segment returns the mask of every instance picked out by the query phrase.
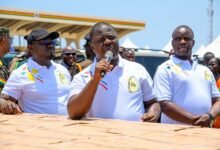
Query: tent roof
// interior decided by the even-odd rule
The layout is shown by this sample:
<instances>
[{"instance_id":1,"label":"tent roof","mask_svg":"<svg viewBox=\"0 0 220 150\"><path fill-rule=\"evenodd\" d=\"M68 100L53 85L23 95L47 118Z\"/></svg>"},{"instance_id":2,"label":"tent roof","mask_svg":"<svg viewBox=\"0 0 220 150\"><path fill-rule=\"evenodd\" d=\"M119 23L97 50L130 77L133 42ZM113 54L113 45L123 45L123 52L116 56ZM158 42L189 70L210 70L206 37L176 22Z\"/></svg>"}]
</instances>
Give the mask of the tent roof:
<instances>
[{"instance_id":1,"label":"tent roof","mask_svg":"<svg viewBox=\"0 0 220 150\"><path fill-rule=\"evenodd\" d=\"M61 37L67 39L71 39L74 41L79 42L79 40L83 38L85 34L89 32L90 28L97 22L108 22L114 26L118 33L119 37L121 37L131 32L142 30L145 28L145 23L141 21L126 20L109 18L94 17L82 16L70 15L64 14L30 11L14 9L0 7L0 26L8 27L12 35L26 35L30 33L33 29L41 27L46 29L49 31L56 31L60 33Z\"/></svg>"},{"instance_id":2,"label":"tent roof","mask_svg":"<svg viewBox=\"0 0 220 150\"><path fill-rule=\"evenodd\" d=\"M205 48L207 53L207 51L209 51L215 54L215 56L220 57L220 36L218 36L214 41Z\"/></svg>"},{"instance_id":3,"label":"tent roof","mask_svg":"<svg viewBox=\"0 0 220 150\"><path fill-rule=\"evenodd\" d=\"M168 43L161 49L168 52L171 52L169 51L173 48L171 42L172 42L171 38Z\"/></svg>"},{"instance_id":4,"label":"tent roof","mask_svg":"<svg viewBox=\"0 0 220 150\"><path fill-rule=\"evenodd\" d=\"M198 57L202 57L206 52L206 49L204 45L202 44L199 48L194 54L200 56Z\"/></svg>"},{"instance_id":5,"label":"tent roof","mask_svg":"<svg viewBox=\"0 0 220 150\"><path fill-rule=\"evenodd\" d=\"M205 45L201 45L201 47L194 53L197 55L199 55L199 57L203 57L203 55L207 52L211 52L215 54L215 56L220 57L220 50L219 52L220 46L220 35L208 45L205 47L203 46Z\"/></svg>"},{"instance_id":6,"label":"tent roof","mask_svg":"<svg viewBox=\"0 0 220 150\"><path fill-rule=\"evenodd\" d=\"M126 48L139 48L130 40L131 39L127 37L121 45L122 46Z\"/></svg>"}]
</instances>

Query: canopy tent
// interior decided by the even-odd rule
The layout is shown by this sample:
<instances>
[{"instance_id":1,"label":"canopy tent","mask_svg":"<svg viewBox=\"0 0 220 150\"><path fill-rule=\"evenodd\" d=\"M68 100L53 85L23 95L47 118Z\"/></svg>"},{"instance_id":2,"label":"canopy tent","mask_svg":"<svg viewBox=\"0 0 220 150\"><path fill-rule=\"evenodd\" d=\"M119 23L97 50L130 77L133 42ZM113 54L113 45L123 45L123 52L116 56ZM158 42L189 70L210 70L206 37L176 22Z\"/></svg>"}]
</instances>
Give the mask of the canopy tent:
<instances>
[{"instance_id":1,"label":"canopy tent","mask_svg":"<svg viewBox=\"0 0 220 150\"><path fill-rule=\"evenodd\" d=\"M209 50L210 52L214 53L216 57L220 57L220 36L218 36L214 41L205 48L207 53Z\"/></svg>"},{"instance_id":2,"label":"canopy tent","mask_svg":"<svg viewBox=\"0 0 220 150\"><path fill-rule=\"evenodd\" d=\"M168 52L170 52L170 51L173 47L172 46L172 42L171 44L172 40L170 39L168 43L161 49Z\"/></svg>"},{"instance_id":3,"label":"canopy tent","mask_svg":"<svg viewBox=\"0 0 220 150\"><path fill-rule=\"evenodd\" d=\"M206 53L206 49L203 43L194 54L193 52L193 55L198 55L200 57L204 57L202 56Z\"/></svg>"},{"instance_id":4,"label":"canopy tent","mask_svg":"<svg viewBox=\"0 0 220 150\"><path fill-rule=\"evenodd\" d=\"M149 49L149 45L147 43L144 48L145 49Z\"/></svg>"},{"instance_id":5,"label":"canopy tent","mask_svg":"<svg viewBox=\"0 0 220 150\"><path fill-rule=\"evenodd\" d=\"M219 35L216 39L211 42L208 46L204 47L204 45L199 48L200 49L196 51L195 54L199 56L199 57L203 57L203 56L206 52L210 52L214 53L216 57L220 57L220 37Z\"/></svg>"},{"instance_id":6,"label":"canopy tent","mask_svg":"<svg viewBox=\"0 0 220 150\"><path fill-rule=\"evenodd\" d=\"M137 49L138 47L130 40L131 39L127 37L121 45L122 47L129 48Z\"/></svg>"}]
</instances>

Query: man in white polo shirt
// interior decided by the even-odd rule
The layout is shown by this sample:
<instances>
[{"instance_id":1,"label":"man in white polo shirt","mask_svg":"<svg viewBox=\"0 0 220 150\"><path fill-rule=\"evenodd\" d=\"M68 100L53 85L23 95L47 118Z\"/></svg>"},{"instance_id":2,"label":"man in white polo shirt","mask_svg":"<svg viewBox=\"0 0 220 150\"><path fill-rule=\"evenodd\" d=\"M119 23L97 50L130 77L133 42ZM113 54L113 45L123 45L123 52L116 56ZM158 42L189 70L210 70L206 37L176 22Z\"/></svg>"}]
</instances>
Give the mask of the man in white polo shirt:
<instances>
[{"instance_id":1,"label":"man in white polo shirt","mask_svg":"<svg viewBox=\"0 0 220 150\"><path fill-rule=\"evenodd\" d=\"M212 121L220 112L220 95L215 83L215 79L209 69L199 64L191 59L192 49L194 45L194 34L191 28L185 25L181 25L176 28L173 32L172 37L172 44L174 51L174 55L170 56L170 60L167 61L158 67L157 71L154 78L154 86L158 100L159 100L162 111L161 122L166 123L198 125L199 126L208 127Z\"/></svg>"},{"instance_id":2,"label":"man in white polo shirt","mask_svg":"<svg viewBox=\"0 0 220 150\"><path fill-rule=\"evenodd\" d=\"M67 69L61 65L55 63L51 60L54 56L55 48L55 44L54 40L60 36L57 32L48 33L45 29L38 29L32 31L29 35L25 37L28 43L28 47L32 55L28 60L28 62L24 64L17 69L12 72L2 92L1 97L3 99L0 105L0 108L3 113L10 114L19 114L23 112L32 113L55 114L59 114L66 115L67 113L66 105L67 105L68 98L70 86L70 81L71 77Z\"/></svg>"},{"instance_id":3,"label":"man in white polo shirt","mask_svg":"<svg viewBox=\"0 0 220 150\"><path fill-rule=\"evenodd\" d=\"M68 104L68 110L70 118L75 119L79 119L86 115L90 117L118 119L136 121L143 121L156 122L159 117L160 111L159 105L155 99L155 95L153 91L152 80L148 73L143 66L134 62L130 62L120 57L118 53L119 51L119 47L116 30L109 24L101 22L94 25L91 30L90 35L92 47L96 55L95 62L74 77L71 86L70 98ZM107 51L111 51L113 54L113 58L110 63L104 58ZM101 72L106 72L105 77L101 76Z\"/></svg>"}]
</instances>

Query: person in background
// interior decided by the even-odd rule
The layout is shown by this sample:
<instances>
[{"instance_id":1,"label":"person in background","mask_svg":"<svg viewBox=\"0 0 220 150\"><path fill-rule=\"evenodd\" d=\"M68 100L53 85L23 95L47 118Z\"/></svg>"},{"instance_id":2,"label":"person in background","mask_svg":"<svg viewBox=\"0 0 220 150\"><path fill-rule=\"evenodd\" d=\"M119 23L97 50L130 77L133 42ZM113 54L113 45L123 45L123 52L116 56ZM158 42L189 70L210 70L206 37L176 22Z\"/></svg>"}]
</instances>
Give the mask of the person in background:
<instances>
[{"instance_id":1,"label":"person in background","mask_svg":"<svg viewBox=\"0 0 220 150\"><path fill-rule=\"evenodd\" d=\"M191 28L185 25L180 25L173 31L172 38L172 44L174 51L174 55L171 55L169 60L160 65L157 70L154 79L154 88L159 102L162 110L161 123L176 124L185 124L205 127L209 127L213 122L214 118L220 113L220 94L217 88L215 83L215 79L212 73L208 68L203 66L192 60L191 56L192 54L192 49L195 43L194 38L194 34Z\"/></svg>"},{"instance_id":2,"label":"person in background","mask_svg":"<svg viewBox=\"0 0 220 150\"><path fill-rule=\"evenodd\" d=\"M207 66L208 68L208 63L210 59L215 57L215 55L211 52L206 52L203 56L203 65Z\"/></svg>"},{"instance_id":3,"label":"person in background","mask_svg":"<svg viewBox=\"0 0 220 150\"><path fill-rule=\"evenodd\" d=\"M84 38L86 41L86 42L83 47L84 47L86 56L86 60L85 60L81 62L80 63L80 64L82 68L82 70L84 69L93 63L95 56L95 54L92 49L90 37L89 33L87 33Z\"/></svg>"},{"instance_id":4,"label":"person in background","mask_svg":"<svg viewBox=\"0 0 220 150\"><path fill-rule=\"evenodd\" d=\"M56 44L54 40L60 36L57 32L53 32L49 33L44 29L36 29L29 34L26 39L28 44L28 48L31 52L31 56L28 60L28 62L24 64L12 72L9 78L4 87L0 96L0 111L5 114L20 114L24 112L28 113L51 114L57 114L66 115L67 113L66 104L67 106L68 97L70 89L70 85L71 77L67 69L61 65L53 62L52 59L55 53L55 46Z\"/></svg>"},{"instance_id":5,"label":"person in background","mask_svg":"<svg viewBox=\"0 0 220 150\"><path fill-rule=\"evenodd\" d=\"M9 69L10 74L11 72L19 67L28 61L28 58L32 56L31 55L30 50L26 49L26 51L22 52L21 52L14 57L11 61L8 67Z\"/></svg>"},{"instance_id":6,"label":"person in background","mask_svg":"<svg viewBox=\"0 0 220 150\"><path fill-rule=\"evenodd\" d=\"M73 79L73 76L80 72L81 70L82 72L82 68L80 64L78 63L77 62L76 49L75 49L70 46L68 46L62 49L62 60L61 64L68 69L71 76Z\"/></svg>"},{"instance_id":7,"label":"person in background","mask_svg":"<svg viewBox=\"0 0 220 150\"><path fill-rule=\"evenodd\" d=\"M211 58L208 63L208 66L212 72L215 78L216 84L219 91L220 91L220 59L218 58ZM216 128L220 128L220 116L218 116L214 121L213 127Z\"/></svg>"},{"instance_id":8,"label":"person in background","mask_svg":"<svg viewBox=\"0 0 220 150\"><path fill-rule=\"evenodd\" d=\"M0 94L9 76L9 72L7 67L3 63L2 59L4 55L10 51L10 47L12 42L12 37L11 39L10 34L9 29L8 29L4 27L0 27Z\"/></svg>"},{"instance_id":9,"label":"person in background","mask_svg":"<svg viewBox=\"0 0 220 150\"><path fill-rule=\"evenodd\" d=\"M209 67L213 74L215 78L217 87L220 92L220 59L215 57L213 59L212 57L209 61L207 66Z\"/></svg>"},{"instance_id":10,"label":"person in background","mask_svg":"<svg viewBox=\"0 0 220 150\"><path fill-rule=\"evenodd\" d=\"M121 46L119 48L119 55L123 58L124 58L123 54L126 49L127 48L125 48Z\"/></svg>"},{"instance_id":11,"label":"person in background","mask_svg":"<svg viewBox=\"0 0 220 150\"><path fill-rule=\"evenodd\" d=\"M174 49L172 48L169 53L169 57L172 55L174 55Z\"/></svg>"},{"instance_id":12,"label":"person in background","mask_svg":"<svg viewBox=\"0 0 220 150\"><path fill-rule=\"evenodd\" d=\"M75 76L71 84L71 91L67 108L71 119L80 119L85 116L92 117L103 118L120 119L124 120L156 122L160 115L160 108L158 102L156 101L153 89L153 83L150 76L143 66L137 63L126 60L120 57L119 52L118 36L114 28L109 23L100 22L93 26L90 32L90 37L93 50L96 56L92 65L91 65ZM110 63L104 58L107 51L113 55ZM103 76L100 74L106 74Z\"/></svg>"},{"instance_id":13,"label":"person in background","mask_svg":"<svg viewBox=\"0 0 220 150\"><path fill-rule=\"evenodd\" d=\"M123 58L129 61L135 61L135 53L133 49L125 49L122 54Z\"/></svg>"}]
</instances>

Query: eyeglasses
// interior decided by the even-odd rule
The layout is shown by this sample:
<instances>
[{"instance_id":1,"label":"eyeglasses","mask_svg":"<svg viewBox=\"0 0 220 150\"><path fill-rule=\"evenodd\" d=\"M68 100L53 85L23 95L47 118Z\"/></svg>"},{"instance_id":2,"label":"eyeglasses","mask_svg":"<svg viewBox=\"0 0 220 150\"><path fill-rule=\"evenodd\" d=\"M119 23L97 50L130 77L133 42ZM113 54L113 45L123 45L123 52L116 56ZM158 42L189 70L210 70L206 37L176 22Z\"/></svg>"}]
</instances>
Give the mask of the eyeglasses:
<instances>
[{"instance_id":1,"label":"eyeglasses","mask_svg":"<svg viewBox=\"0 0 220 150\"><path fill-rule=\"evenodd\" d=\"M64 53L64 55L69 56L71 55L74 56L77 54L75 53Z\"/></svg>"},{"instance_id":2,"label":"eyeglasses","mask_svg":"<svg viewBox=\"0 0 220 150\"><path fill-rule=\"evenodd\" d=\"M42 45L48 47L53 47L57 46L57 42L55 41L50 41L44 40L42 41L36 41L32 43L32 44L36 43L40 45Z\"/></svg>"},{"instance_id":3,"label":"eyeglasses","mask_svg":"<svg viewBox=\"0 0 220 150\"><path fill-rule=\"evenodd\" d=\"M102 43L107 39L111 41L113 41L117 39L118 38L114 35L107 35L105 36L99 36L93 39L95 40L92 40L96 43Z\"/></svg>"}]
</instances>

